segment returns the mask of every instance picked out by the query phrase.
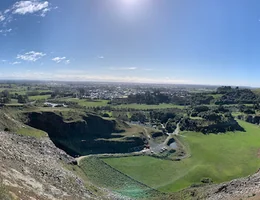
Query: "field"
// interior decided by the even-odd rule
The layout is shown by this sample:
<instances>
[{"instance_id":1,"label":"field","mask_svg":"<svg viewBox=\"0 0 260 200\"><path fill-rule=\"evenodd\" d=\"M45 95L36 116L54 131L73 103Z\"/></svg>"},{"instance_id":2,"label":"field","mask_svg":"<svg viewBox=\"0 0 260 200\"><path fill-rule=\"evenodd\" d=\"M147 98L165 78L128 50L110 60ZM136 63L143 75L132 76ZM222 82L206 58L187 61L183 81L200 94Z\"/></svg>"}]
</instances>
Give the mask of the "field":
<instances>
[{"instance_id":1,"label":"field","mask_svg":"<svg viewBox=\"0 0 260 200\"><path fill-rule=\"evenodd\" d=\"M126 196L137 199L140 198L146 198L158 196L160 193L134 180L127 176L112 168L108 165L98 158L94 157L87 157L80 161L80 167L82 170L86 175L91 182L98 186L103 187L104 187L124 196Z\"/></svg>"},{"instance_id":2,"label":"field","mask_svg":"<svg viewBox=\"0 0 260 200\"><path fill-rule=\"evenodd\" d=\"M192 156L181 161L169 161L146 156L118 158L108 158L102 159L109 165L137 180L151 187L164 192L175 192L187 187L195 183L201 183L201 179L208 177L211 178L214 183L218 183L231 180L235 178L246 176L252 174L257 171L260 165L260 160L259 156L260 152L260 127L245 122L239 121L240 125L245 128L246 132L234 132L218 135L211 134L209 135L204 135L200 133L192 132L185 132L179 139L189 147Z\"/></svg>"},{"instance_id":3,"label":"field","mask_svg":"<svg viewBox=\"0 0 260 200\"><path fill-rule=\"evenodd\" d=\"M75 102L79 104L80 106L89 107L96 107L101 106L99 107L106 106L111 106L115 108L129 108L141 110L154 109L159 109L174 108L178 108L183 109L186 107L172 104L163 104L155 105L137 104L128 104L116 105L116 106L108 104L109 101L107 100L89 100L85 99L69 98L59 98L61 99L56 99L60 101L71 102Z\"/></svg>"},{"instance_id":4,"label":"field","mask_svg":"<svg viewBox=\"0 0 260 200\"><path fill-rule=\"evenodd\" d=\"M107 106L108 100L89 100L85 99L69 98L59 98L61 99L56 99L60 101L71 102L75 102L79 104L80 106L89 107Z\"/></svg>"},{"instance_id":5,"label":"field","mask_svg":"<svg viewBox=\"0 0 260 200\"><path fill-rule=\"evenodd\" d=\"M51 96L52 95L38 95L34 96L29 96L29 99L30 101L43 100L49 99Z\"/></svg>"}]
</instances>

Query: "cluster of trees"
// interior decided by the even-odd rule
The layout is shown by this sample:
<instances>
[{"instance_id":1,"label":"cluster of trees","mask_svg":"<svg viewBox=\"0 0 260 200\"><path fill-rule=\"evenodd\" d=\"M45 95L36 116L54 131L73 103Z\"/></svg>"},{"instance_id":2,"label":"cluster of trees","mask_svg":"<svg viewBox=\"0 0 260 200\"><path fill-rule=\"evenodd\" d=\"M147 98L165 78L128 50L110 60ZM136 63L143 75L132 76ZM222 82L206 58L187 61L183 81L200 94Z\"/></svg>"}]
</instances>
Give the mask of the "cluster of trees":
<instances>
[{"instance_id":1,"label":"cluster of trees","mask_svg":"<svg viewBox=\"0 0 260 200\"><path fill-rule=\"evenodd\" d=\"M50 91L41 92L37 90L31 90L33 91L29 91L25 94L27 94L27 96L31 96L44 95L50 95L53 93Z\"/></svg>"},{"instance_id":2,"label":"cluster of trees","mask_svg":"<svg viewBox=\"0 0 260 200\"><path fill-rule=\"evenodd\" d=\"M233 115L228 115L221 117L221 120L213 121L208 121L197 119L196 120L188 118L188 117L182 120L180 126L181 130L183 130L201 132L205 134L212 133L223 133L229 131L244 131L244 130L232 116Z\"/></svg>"},{"instance_id":3,"label":"cluster of trees","mask_svg":"<svg viewBox=\"0 0 260 200\"><path fill-rule=\"evenodd\" d=\"M137 112L133 114L130 118L131 121L135 121L138 122L136 121L143 123L145 123L147 120L147 118L145 114L141 112Z\"/></svg>"},{"instance_id":4,"label":"cluster of trees","mask_svg":"<svg viewBox=\"0 0 260 200\"><path fill-rule=\"evenodd\" d=\"M219 94L223 94L219 100L214 103L220 105L227 104L253 104L258 102L259 101L259 97L253 92L249 89L239 89L238 87L234 88L229 87L225 86L226 87L221 87L217 89L217 91Z\"/></svg>"},{"instance_id":5,"label":"cluster of trees","mask_svg":"<svg viewBox=\"0 0 260 200\"><path fill-rule=\"evenodd\" d=\"M51 94L51 98L67 97L76 97L76 94L72 91L68 89L69 90L61 88L56 88Z\"/></svg>"},{"instance_id":6,"label":"cluster of trees","mask_svg":"<svg viewBox=\"0 0 260 200\"><path fill-rule=\"evenodd\" d=\"M217 89L217 93L220 94L225 94L229 92L232 92L234 89L230 86L221 86L223 87L218 87ZM236 87L235 90L236 88L236 90L240 88Z\"/></svg>"},{"instance_id":7,"label":"cluster of trees","mask_svg":"<svg viewBox=\"0 0 260 200\"><path fill-rule=\"evenodd\" d=\"M12 98L15 99L19 100L18 101L18 103L25 103L29 102L29 100L27 95L10 94L8 90L3 90L5 91L0 92L0 103L5 104L10 103Z\"/></svg>"},{"instance_id":8,"label":"cluster of trees","mask_svg":"<svg viewBox=\"0 0 260 200\"><path fill-rule=\"evenodd\" d=\"M238 119L243 120L250 123L259 125L260 123L260 116L258 115L240 115L239 114Z\"/></svg>"},{"instance_id":9,"label":"cluster of trees","mask_svg":"<svg viewBox=\"0 0 260 200\"><path fill-rule=\"evenodd\" d=\"M198 116L199 113L209 111L210 110L209 107L205 106L197 106L195 107L194 107L191 113L191 116L194 117Z\"/></svg>"},{"instance_id":10,"label":"cluster of trees","mask_svg":"<svg viewBox=\"0 0 260 200\"><path fill-rule=\"evenodd\" d=\"M214 100L214 97L210 95L202 94L204 93L198 93L200 94L195 94L191 95L191 97L190 104L193 105L209 104Z\"/></svg>"},{"instance_id":11,"label":"cluster of trees","mask_svg":"<svg viewBox=\"0 0 260 200\"><path fill-rule=\"evenodd\" d=\"M17 99L18 101L18 103L23 103L21 104L25 103L28 103L29 101L29 99L27 95L18 95Z\"/></svg>"},{"instance_id":12,"label":"cluster of trees","mask_svg":"<svg viewBox=\"0 0 260 200\"><path fill-rule=\"evenodd\" d=\"M128 98L120 99L113 99L110 104L130 104L135 103L139 104L156 105L163 103L170 103L178 105L193 105L210 104L214 98L214 97L203 93L191 94L183 96L179 94L172 94L162 93L158 91L152 92L146 91L148 92L143 93L133 94L129 95Z\"/></svg>"},{"instance_id":13,"label":"cluster of trees","mask_svg":"<svg viewBox=\"0 0 260 200\"><path fill-rule=\"evenodd\" d=\"M5 104L6 103L10 103L11 101L11 96L9 92L7 91L9 90L5 90L1 92L0 95L0 103Z\"/></svg>"},{"instance_id":14,"label":"cluster of trees","mask_svg":"<svg viewBox=\"0 0 260 200\"><path fill-rule=\"evenodd\" d=\"M135 95L129 95L127 99L126 98L127 103L132 103L143 104L154 105L162 103L170 103L170 99L168 95L167 94L163 94L158 91L152 93L148 91L144 93L145 94L139 93Z\"/></svg>"},{"instance_id":15,"label":"cluster of trees","mask_svg":"<svg viewBox=\"0 0 260 200\"><path fill-rule=\"evenodd\" d=\"M253 107L249 107L244 105L239 105L239 111L244 113L247 114L255 114L255 113L256 107L255 109L253 105Z\"/></svg>"},{"instance_id":16,"label":"cluster of trees","mask_svg":"<svg viewBox=\"0 0 260 200\"><path fill-rule=\"evenodd\" d=\"M168 120L176 118L178 116L179 118L179 115L175 112L168 110L170 111L166 111L158 110L159 111L154 110L156 111L151 111L149 112L149 116L151 121L157 121L161 123L166 123Z\"/></svg>"},{"instance_id":17,"label":"cluster of trees","mask_svg":"<svg viewBox=\"0 0 260 200\"><path fill-rule=\"evenodd\" d=\"M131 115L130 120L133 121L138 121L142 123L149 121L153 123L169 123L170 120L176 122L180 120L182 115L172 111L157 110L153 110L153 111L148 112L138 111L140 112L135 112Z\"/></svg>"}]
</instances>

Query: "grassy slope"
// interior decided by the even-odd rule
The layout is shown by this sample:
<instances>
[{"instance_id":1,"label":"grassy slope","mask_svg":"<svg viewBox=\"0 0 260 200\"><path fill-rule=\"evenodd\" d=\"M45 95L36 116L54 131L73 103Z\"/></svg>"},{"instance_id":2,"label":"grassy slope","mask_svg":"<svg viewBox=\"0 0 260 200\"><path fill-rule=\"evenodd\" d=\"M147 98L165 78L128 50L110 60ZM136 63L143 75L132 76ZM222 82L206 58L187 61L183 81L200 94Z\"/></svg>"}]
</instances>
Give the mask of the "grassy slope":
<instances>
[{"instance_id":1,"label":"grassy slope","mask_svg":"<svg viewBox=\"0 0 260 200\"><path fill-rule=\"evenodd\" d=\"M23 126L25 127L22 127L16 131L16 133L21 135L34 137L39 138L43 137L47 137L48 135L47 133L41 130L36 129L28 126Z\"/></svg>"},{"instance_id":2,"label":"grassy slope","mask_svg":"<svg viewBox=\"0 0 260 200\"><path fill-rule=\"evenodd\" d=\"M136 199L139 198L143 198L154 197L160 194L156 191L136 181L114 169L107 165L101 160L99 158L93 157L87 157L82 160L81 160L79 165L82 170L86 175L90 181L94 184L98 186L107 188L125 196L131 197Z\"/></svg>"},{"instance_id":3,"label":"grassy slope","mask_svg":"<svg viewBox=\"0 0 260 200\"><path fill-rule=\"evenodd\" d=\"M216 183L226 181L251 174L257 171L260 166L260 160L257 155L260 148L260 130L257 126L240 121L239 122L246 130L246 132L241 132L229 133L221 135L217 135L211 134L207 136L199 133L191 132L182 133L186 137L179 137L184 143L188 143L192 156L179 162L176 162L158 159L150 157L138 157L112 158L104 159L105 162L126 174L154 188L157 188L165 192L174 192L189 186L194 183L199 183L202 177L210 177Z\"/></svg>"}]
</instances>

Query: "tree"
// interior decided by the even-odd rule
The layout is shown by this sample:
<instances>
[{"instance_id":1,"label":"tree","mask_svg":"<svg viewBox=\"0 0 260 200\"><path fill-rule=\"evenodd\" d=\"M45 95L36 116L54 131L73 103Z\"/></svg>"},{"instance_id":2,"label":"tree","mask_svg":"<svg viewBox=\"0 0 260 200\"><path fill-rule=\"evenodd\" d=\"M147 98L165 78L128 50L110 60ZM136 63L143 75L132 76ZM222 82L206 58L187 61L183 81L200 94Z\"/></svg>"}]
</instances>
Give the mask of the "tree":
<instances>
[{"instance_id":1,"label":"tree","mask_svg":"<svg viewBox=\"0 0 260 200\"><path fill-rule=\"evenodd\" d=\"M145 114L144 114L140 112L136 113L135 113L131 116L130 120L131 118L131 121L138 121L142 123L143 123L147 120Z\"/></svg>"},{"instance_id":2,"label":"tree","mask_svg":"<svg viewBox=\"0 0 260 200\"><path fill-rule=\"evenodd\" d=\"M18 103L25 103L29 102L28 96L26 95L18 95Z\"/></svg>"},{"instance_id":3,"label":"tree","mask_svg":"<svg viewBox=\"0 0 260 200\"><path fill-rule=\"evenodd\" d=\"M5 90L1 92L0 95L0 103L9 103L11 101L11 97L8 91L9 90Z\"/></svg>"}]
</instances>

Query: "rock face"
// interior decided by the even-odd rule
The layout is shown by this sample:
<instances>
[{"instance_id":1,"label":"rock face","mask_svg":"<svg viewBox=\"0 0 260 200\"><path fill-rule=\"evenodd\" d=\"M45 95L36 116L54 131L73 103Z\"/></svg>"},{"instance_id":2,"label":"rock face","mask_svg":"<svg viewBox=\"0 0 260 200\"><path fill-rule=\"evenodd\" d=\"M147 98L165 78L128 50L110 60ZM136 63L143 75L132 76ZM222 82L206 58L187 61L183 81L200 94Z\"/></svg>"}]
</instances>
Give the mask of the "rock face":
<instances>
[{"instance_id":1,"label":"rock face","mask_svg":"<svg viewBox=\"0 0 260 200\"><path fill-rule=\"evenodd\" d=\"M75 199L92 199L94 195L86 189L82 180L68 170L64 169L63 165L66 163L73 163L74 159L66 154L65 152L55 147L55 145L48 139L50 138L37 139L4 132L0 132L0 178L2 178L5 184L9 186L16 195L22 195L18 199L44 199L62 199L66 200Z\"/></svg>"},{"instance_id":2,"label":"rock face","mask_svg":"<svg viewBox=\"0 0 260 200\"><path fill-rule=\"evenodd\" d=\"M259 170L256 174L243 178L233 180L229 182L221 184L214 186L210 189L207 191L207 195L206 199L211 200L216 200L223 199L227 200L246 199L250 197L250 199L260 199L260 174Z\"/></svg>"},{"instance_id":3,"label":"rock face","mask_svg":"<svg viewBox=\"0 0 260 200\"><path fill-rule=\"evenodd\" d=\"M50 138L58 148L62 149L72 156L80 155L82 156L90 154L115 153L128 153L129 149L138 146L144 145L144 141L139 137L124 137L123 134L125 130L130 126L122 122L121 123L115 120L106 120L101 117L94 115L88 114L84 116L80 116L80 119L67 121L60 115L56 113L52 112L33 112L31 113L27 113L27 120L26 124L33 127L47 132Z\"/></svg>"}]
</instances>

